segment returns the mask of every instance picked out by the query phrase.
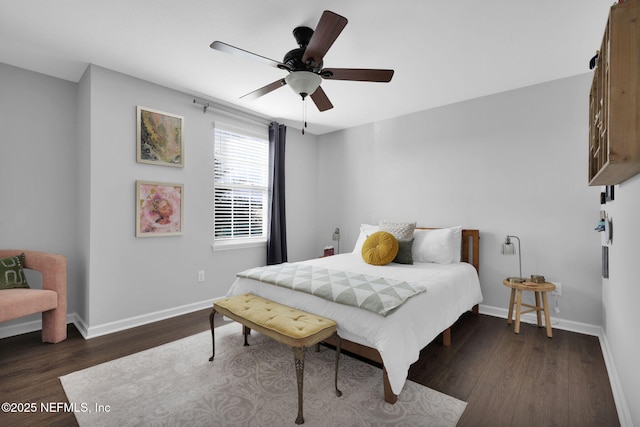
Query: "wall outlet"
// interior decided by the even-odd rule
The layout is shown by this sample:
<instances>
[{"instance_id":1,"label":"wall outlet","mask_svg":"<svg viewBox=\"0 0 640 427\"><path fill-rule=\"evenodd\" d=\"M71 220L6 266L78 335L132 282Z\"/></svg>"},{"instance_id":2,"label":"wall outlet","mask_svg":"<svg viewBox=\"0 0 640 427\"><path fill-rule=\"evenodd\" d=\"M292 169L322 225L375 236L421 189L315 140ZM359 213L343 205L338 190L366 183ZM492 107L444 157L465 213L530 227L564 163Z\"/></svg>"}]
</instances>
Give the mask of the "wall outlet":
<instances>
[{"instance_id":1,"label":"wall outlet","mask_svg":"<svg viewBox=\"0 0 640 427\"><path fill-rule=\"evenodd\" d=\"M558 296L562 296L562 284L558 282L550 282L553 283L556 287L556 288L552 293L553 295Z\"/></svg>"},{"instance_id":2,"label":"wall outlet","mask_svg":"<svg viewBox=\"0 0 640 427\"><path fill-rule=\"evenodd\" d=\"M205 271L201 270L197 272L197 281L200 282L204 282L205 280Z\"/></svg>"}]
</instances>

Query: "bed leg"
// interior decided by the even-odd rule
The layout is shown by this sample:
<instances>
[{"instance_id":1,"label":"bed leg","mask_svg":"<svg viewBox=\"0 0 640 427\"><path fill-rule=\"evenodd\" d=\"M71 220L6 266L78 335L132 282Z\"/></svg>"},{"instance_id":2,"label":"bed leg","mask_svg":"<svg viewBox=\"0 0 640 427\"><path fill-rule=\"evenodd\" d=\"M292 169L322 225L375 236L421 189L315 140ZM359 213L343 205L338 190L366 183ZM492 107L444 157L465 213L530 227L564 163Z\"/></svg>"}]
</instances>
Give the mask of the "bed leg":
<instances>
[{"instance_id":1,"label":"bed leg","mask_svg":"<svg viewBox=\"0 0 640 427\"><path fill-rule=\"evenodd\" d=\"M445 347L449 347L451 344L451 328L447 328L447 329L443 331L442 336L443 334L443 346Z\"/></svg>"},{"instance_id":2,"label":"bed leg","mask_svg":"<svg viewBox=\"0 0 640 427\"><path fill-rule=\"evenodd\" d=\"M385 402L392 404L395 404L397 400L397 395L394 394L391 388L388 377L387 371L385 367L383 367L383 374L384 394L384 398Z\"/></svg>"},{"instance_id":3,"label":"bed leg","mask_svg":"<svg viewBox=\"0 0 640 427\"><path fill-rule=\"evenodd\" d=\"M479 313L479 305L477 304L472 307L472 312L474 315L478 315Z\"/></svg>"}]
</instances>

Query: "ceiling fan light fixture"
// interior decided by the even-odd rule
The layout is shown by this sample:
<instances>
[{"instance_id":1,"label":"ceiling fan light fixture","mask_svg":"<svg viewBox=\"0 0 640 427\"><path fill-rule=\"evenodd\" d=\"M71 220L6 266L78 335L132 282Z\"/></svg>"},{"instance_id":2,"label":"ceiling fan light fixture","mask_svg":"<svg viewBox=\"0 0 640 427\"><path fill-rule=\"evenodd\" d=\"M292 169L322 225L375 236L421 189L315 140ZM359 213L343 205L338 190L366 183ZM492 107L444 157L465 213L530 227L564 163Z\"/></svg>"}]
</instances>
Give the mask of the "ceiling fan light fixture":
<instances>
[{"instance_id":1,"label":"ceiling fan light fixture","mask_svg":"<svg viewBox=\"0 0 640 427\"><path fill-rule=\"evenodd\" d=\"M320 84L323 79L350 81L375 82L390 82L394 73L392 69L323 68L323 61L326 54L348 23L346 18L328 10L324 10L315 30L308 27L296 27L293 32L294 37L299 47L288 51L281 62L273 60L219 41L215 41L209 46L213 49L244 58L250 58L288 72L288 75L249 93L240 97L250 100L259 98L285 85L289 85L296 94L300 95L304 102L309 96L317 108L321 112L334 108ZM307 102L301 103L305 109Z\"/></svg>"},{"instance_id":2,"label":"ceiling fan light fixture","mask_svg":"<svg viewBox=\"0 0 640 427\"><path fill-rule=\"evenodd\" d=\"M302 96L303 100L308 95L313 94L320 85L322 80L319 75L308 71L296 71L288 74L285 78L286 83L292 88L294 92Z\"/></svg>"}]
</instances>

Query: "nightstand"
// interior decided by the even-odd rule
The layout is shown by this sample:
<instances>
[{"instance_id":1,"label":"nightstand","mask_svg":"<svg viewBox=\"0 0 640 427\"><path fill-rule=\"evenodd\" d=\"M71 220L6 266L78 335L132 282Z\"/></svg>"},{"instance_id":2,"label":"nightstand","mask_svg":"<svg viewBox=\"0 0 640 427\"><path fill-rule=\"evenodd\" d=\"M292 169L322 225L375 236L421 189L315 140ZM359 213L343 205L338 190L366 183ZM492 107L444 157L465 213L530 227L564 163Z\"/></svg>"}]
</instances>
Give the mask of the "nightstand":
<instances>
[{"instance_id":1,"label":"nightstand","mask_svg":"<svg viewBox=\"0 0 640 427\"><path fill-rule=\"evenodd\" d=\"M511 289L511 293L509 305L508 320L508 324L512 323L513 308L515 303L516 308L514 332L519 334L520 326L520 318L521 314L535 311L537 315L537 323L538 327L542 327L541 312L544 312L547 337L552 338L552 332L547 295L547 292L555 290L555 285L547 282L541 283L535 283L527 281L520 283L514 283L504 279L503 284ZM535 293L535 305L526 304L522 302L522 295L523 291L530 291ZM522 306L530 308L527 310L522 310ZM542 305L539 303L542 297Z\"/></svg>"}]
</instances>

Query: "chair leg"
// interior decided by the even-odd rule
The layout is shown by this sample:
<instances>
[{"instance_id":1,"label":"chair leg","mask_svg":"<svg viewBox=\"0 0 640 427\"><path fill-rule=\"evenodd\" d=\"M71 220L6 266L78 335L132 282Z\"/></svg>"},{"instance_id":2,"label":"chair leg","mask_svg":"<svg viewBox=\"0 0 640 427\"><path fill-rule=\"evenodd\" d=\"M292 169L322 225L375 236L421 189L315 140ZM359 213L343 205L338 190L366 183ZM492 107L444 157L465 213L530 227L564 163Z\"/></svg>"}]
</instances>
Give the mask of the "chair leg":
<instances>
[{"instance_id":1,"label":"chair leg","mask_svg":"<svg viewBox=\"0 0 640 427\"><path fill-rule=\"evenodd\" d=\"M67 339L67 318L66 307L57 307L59 308L42 312L41 316L42 322L42 342L53 343L57 343Z\"/></svg>"}]
</instances>

